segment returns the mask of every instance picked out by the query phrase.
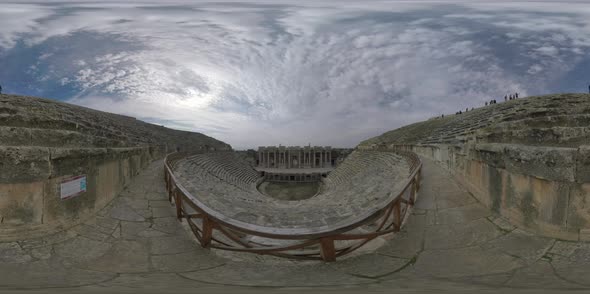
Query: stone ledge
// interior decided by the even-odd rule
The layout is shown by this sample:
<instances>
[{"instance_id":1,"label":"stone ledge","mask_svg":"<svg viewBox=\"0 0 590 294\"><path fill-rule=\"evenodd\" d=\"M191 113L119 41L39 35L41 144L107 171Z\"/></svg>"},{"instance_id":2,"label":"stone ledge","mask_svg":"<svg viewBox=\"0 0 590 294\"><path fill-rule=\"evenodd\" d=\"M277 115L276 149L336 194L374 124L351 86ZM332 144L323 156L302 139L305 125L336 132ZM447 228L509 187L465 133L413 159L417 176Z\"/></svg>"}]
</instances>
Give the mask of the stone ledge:
<instances>
[{"instance_id":1,"label":"stone ledge","mask_svg":"<svg viewBox=\"0 0 590 294\"><path fill-rule=\"evenodd\" d=\"M578 155L578 149L574 148L556 147L543 147L523 145L495 143L480 143L475 145L471 156L478 160L495 167L505 169L509 171L532 176L542 179L571 182L575 181L576 177L576 163Z\"/></svg>"}]
</instances>

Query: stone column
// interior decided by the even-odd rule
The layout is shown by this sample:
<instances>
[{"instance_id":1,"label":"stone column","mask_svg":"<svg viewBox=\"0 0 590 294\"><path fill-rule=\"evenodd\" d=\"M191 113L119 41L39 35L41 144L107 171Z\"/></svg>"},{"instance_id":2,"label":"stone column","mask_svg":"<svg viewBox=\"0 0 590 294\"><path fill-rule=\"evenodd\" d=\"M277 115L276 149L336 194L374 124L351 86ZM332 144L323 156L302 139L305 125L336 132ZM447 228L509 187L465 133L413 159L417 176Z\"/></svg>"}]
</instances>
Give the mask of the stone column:
<instances>
[{"instance_id":1,"label":"stone column","mask_svg":"<svg viewBox=\"0 0 590 294\"><path fill-rule=\"evenodd\" d=\"M323 168L324 166L324 152L322 149L320 152L320 166L318 167Z\"/></svg>"}]
</instances>

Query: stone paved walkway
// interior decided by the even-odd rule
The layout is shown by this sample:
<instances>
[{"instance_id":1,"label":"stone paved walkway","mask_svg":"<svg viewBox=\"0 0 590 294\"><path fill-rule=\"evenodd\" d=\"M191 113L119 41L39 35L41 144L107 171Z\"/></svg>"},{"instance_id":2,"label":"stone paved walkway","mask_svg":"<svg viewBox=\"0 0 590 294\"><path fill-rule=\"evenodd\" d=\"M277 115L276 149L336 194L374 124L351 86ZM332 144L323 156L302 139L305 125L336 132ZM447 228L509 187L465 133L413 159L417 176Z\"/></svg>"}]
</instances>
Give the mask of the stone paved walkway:
<instances>
[{"instance_id":1,"label":"stone paved walkway","mask_svg":"<svg viewBox=\"0 0 590 294\"><path fill-rule=\"evenodd\" d=\"M173 207L167 202L162 177L162 161L155 162L138 176L111 204L89 221L72 229L39 239L0 243L0 292L22 290L43 293L50 291L62 293L87 292L181 292L202 293L237 292L257 293L268 291L290 292L305 289L335 293L368 291L387 292L414 290L498 290L537 289L588 290L590 286L590 243L568 242L534 236L515 228L491 213L453 181L446 172L425 159L422 186L414 211L404 228L373 253L355 256L332 263L290 261L272 257L214 251L200 248L184 226L175 220Z\"/></svg>"}]
</instances>

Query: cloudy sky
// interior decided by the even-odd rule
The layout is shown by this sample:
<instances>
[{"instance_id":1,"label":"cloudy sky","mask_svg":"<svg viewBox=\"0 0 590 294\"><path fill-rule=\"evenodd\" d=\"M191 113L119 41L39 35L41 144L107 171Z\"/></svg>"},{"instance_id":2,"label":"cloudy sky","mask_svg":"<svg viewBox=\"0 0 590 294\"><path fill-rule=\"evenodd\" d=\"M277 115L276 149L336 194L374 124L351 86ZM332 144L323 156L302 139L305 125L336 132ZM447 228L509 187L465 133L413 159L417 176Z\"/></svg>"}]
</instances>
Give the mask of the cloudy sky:
<instances>
[{"instance_id":1,"label":"cloudy sky","mask_svg":"<svg viewBox=\"0 0 590 294\"><path fill-rule=\"evenodd\" d=\"M268 145L315 145L354 146L360 141L406 124L462 109L481 106L486 101L516 91L524 95L587 91L590 79L590 4L586 1L538 1L532 2L470 1L263 1L86 1L0 2L0 82L5 92L51 98L96 109L128 115L173 128L202 132L240 148Z\"/></svg>"}]
</instances>

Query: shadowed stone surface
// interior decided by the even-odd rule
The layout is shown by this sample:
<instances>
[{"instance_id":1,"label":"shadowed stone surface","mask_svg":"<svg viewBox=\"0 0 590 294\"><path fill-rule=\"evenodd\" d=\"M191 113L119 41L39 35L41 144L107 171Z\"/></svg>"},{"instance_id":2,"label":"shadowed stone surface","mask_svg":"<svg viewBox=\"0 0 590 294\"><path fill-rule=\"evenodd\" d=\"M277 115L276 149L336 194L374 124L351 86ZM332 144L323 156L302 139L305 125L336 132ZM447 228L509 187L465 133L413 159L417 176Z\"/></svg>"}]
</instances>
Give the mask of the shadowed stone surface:
<instances>
[{"instance_id":1,"label":"shadowed stone surface","mask_svg":"<svg viewBox=\"0 0 590 294\"><path fill-rule=\"evenodd\" d=\"M282 259L270 256L232 253L200 248L185 226L172 217L120 220L127 217L111 211L148 211L169 209L173 214L174 208L168 204L162 181L162 162L156 162L138 176L125 192L106 207L96 217L73 229L35 239L0 243L0 291L13 292L17 289L37 289L47 291L49 287L60 287L59 292L165 292L176 291L190 293L244 292L253 293L282 291L343 292L402 292L418 290L441 291L500 291L529 289L533 294L540 289L571 289L590 290L590 245L583 242L558 241L529 234L513 227L495 214L491 214L453 182L447 172L425 159L422 186L416 205L401 232L387 237L384 245L371 252L343 258L334 263L306 262Z\"/></svg>"}]
</instances>

